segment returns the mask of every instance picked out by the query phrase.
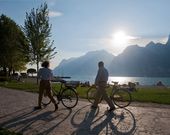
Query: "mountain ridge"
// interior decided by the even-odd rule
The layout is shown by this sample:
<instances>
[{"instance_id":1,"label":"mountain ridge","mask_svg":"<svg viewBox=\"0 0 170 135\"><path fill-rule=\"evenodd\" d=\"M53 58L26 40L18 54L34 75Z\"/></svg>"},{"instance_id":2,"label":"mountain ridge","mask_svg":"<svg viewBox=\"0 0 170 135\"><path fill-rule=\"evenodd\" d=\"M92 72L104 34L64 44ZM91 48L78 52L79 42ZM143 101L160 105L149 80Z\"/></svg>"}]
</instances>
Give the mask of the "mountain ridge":
<instances>
[{"instance_id":1,"label":"mountain ridge","mask_svg":"<svg viewBox=\"0 0 170 135\"><path fill-rule=\"evenodd\" d=\"M88 52L84 55L76 58L75 59L67 60L67 62L63 62L63 60L53 71L55 75L67 76L80 75L95 75L97 71L97 65L98 61L105 61L106 65L106 66L110 64L112 59L115 57L115 56L111 54L104 50L100 50L98 51L94 51Z\"/></svg>"},{"instance_id":2,"label":"mountain ridge","mask_svg":"<svg viewBox=\"0 0 170 135\"><path fill-rule=\"evenodd\" d=\"M136 76L161 77L165 77L170 76L170 60L169 62L170 54L170 36L165 44L159 43L155 43L152 41L148 43L145 47L141 47L137 45L132 45L127 47L122 53L117 56L115 56L108 52L104 50L101 50L88 52L84 55L76 58L71 58L67 60L63 60L53 71L55 75L64 75L68 76L79 75L96 75L97 69L97 63L102 60L105 64L106 68L109 70L109 74L113 76Z\"/></svg>"}]
</instances>

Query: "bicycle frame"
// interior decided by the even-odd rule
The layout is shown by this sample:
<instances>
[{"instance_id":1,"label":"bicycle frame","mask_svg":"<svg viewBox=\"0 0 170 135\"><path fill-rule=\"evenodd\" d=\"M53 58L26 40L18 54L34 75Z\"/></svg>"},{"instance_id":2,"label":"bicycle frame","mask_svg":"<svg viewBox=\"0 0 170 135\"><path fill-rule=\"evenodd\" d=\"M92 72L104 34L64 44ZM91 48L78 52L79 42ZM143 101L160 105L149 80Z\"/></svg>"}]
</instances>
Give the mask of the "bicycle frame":
<instances>
[{"instance_id":1,"label":"bicycle frame","mask_svg":"<svg viewBox=\"0 0 170 135\"><path fill-rule=\"evenodd\" d=\"M58 100L57 104L59 104L62 99L61 96L61 94L64 89L63 85L67 82L63 80L58 80L60 81L55 81L60 83L60 88L58 90L60 91L55 92L57 91L52 90L54 95L57 97L57 102Z\"/></svg>"},{"instance_id":2,"label":"bicycle frame","mask_svg":"<svg viewBox=\"0 0 170 135\"><path fill-rule=\"evenodd\" d=\"M60 102L61 101L64 106L68 108L72 108L76 106L78 102L78 95L76 89L67 83L67 81L63 80L59 80L55 82L59 82L60 84L60 89L59 87L58 91L55 91L53 90L54 95L57 99L58 102L56 103L59 104Z\"/></svg>"},{"instance_id":3,"label":"bicycle frame","mask_svg":"<svg viewBox=\"0 0 170 135\"><path fill-rule=\"evenodd\" d=\"M114 85L112 87L112 92L111 96L112 95L111 97L115 105L116 104L118 107L123 108L129 105L130 105L130 104L132 100L131 93L128 91L131 89L128 85L128 87L124 87L123 85L118 85L118 83L115 84L114 82Z\"/></svg>"},{"instance_id":4,"label":"bicycle frame","mask_svg":"<svg viewBox=\"0 0 170 135\"><path fill-rule=\"evenodd\" d=\"M112 85L111 89L109 88L111 90L109 94L110 97L115 104L116 105L121 108L128 106L131 102L132 98L131 97L131 93L129 91L130 88L126 88L120 87L122 86L117 83L119 82L114 82L113 81L114 85ZM87 98L89 102L93 103L94 101L94 97L95 93L94 88L96 91L96 89L93 85L92 88L91 86L87 92ZM102 96L100 101L101 102L102 100ZM92 96L89 95L93 94L92 95ZM93 91L92 93L90 92Z\"/></svg>"}]
</instances>

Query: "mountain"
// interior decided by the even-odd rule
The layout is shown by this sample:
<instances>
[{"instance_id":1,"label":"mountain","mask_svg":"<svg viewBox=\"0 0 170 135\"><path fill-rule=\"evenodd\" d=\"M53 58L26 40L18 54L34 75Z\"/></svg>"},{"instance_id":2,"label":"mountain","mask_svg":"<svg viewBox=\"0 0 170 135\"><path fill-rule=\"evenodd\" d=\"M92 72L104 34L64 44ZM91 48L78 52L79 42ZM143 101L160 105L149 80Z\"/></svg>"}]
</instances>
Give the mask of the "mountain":
<instances>
[{"instance_id":1,"label":"mountain","mask_svg":"<svg viewBox=\"0 0 170 135\"><path fill-rule=\"evenodd\" d=\"M111 75L120 76L140 76L157 77L161 77L170 76L170 59L169 61L170 55L170 36L166 44L157 43L151 42L144 47L140 47L137 45L130 46L125 49L122 54L118 55L112 62L109 67L111 70Z\"/></svg>"},{"instance_id":2,"label":"mountain","mask_svg":"<svg viewBox=\"0 0 170 135\"><path fill-rule=\"evenodd\" d=\"M170 55L170 35L166 44L164 44L151 42L146 45L145 47L141 47L137 45L132 45L127 47L120 55L116 56L113 55L104 50L88 52L88 53L80 57L76 58L72 58L67 60L63 60L53 71L55 75L63 75L67 76L80 75L96 75L97 69L98 69L97 64L100 60L104 61L106 67L109 71L110 75L115 76L142 76L147 77L145 76L152 77L165 77L170 76L170 59L169 61Z\"/></svg>"},{"instance_id":3,"label":"mountain","mask_svg":"<svg viewBox=\"0 0 170 135\"><path fill-rule=\"evenodd\" d=\"M58 67L56 67L53 71L54 74L57 75L61 76L65 76L88 75L96 75L98 67L97 66L98 62L100 61L104 61L106 67L109 67L111 62L114 58L115 56L111 54L104 50L99 50L101 51L95 51L89 52L82 56L77 58L73 58L66 60L61 61L61 62Z\"/></svg>"}]
</instances>

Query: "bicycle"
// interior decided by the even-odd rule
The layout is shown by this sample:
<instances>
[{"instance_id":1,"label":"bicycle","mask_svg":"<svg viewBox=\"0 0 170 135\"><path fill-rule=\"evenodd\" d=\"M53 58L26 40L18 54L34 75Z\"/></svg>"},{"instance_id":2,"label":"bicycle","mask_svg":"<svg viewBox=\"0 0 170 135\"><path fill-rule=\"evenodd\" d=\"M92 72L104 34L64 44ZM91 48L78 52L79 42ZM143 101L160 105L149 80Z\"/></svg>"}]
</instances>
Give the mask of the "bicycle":
<instances>
[{"instance_id":1,"label":"bicycle","mask_svg":"<svg viewBox=\"0 0 170 135\"><path fill-rule=\"evenodd\" d=\"M136 89L135 86L135 84L133 83L129 83L128 86L124 87L123 85L119 85L118 82L111 82L113 83L110 93L110 97L114 103L114 104L120 108L123 108L129 106L132 100L132 97L130 91L132 91ZM97 86L93 85L87 90L87 98L90 103L94 103L94 99L96 94L96 87ZM102 97L99 102L99 103L102 102ZM108 87L110 90L110 85Z\"/></svg>"},{"instance_id":2,"label":"bicycle","mask_svg":"<svg viewBox=\"0 0 170 135\"><path fill-rule=\"evenodd\" d=\"M51 91L56 101L56 98L58 102L56 103L59 104L61 100L61 102L65 107L69 109L73 108L77 105L78 101L78 95L76 90L71 84L64 80L58 80L54 82L58 82L60 83L60 87L58 92L53 89ZM51 100L46 96L45 95L47 93L44 93L44 97L43 96L42 102L43 106L46 106L51 103Z\"/></svg>"}]
</instances>

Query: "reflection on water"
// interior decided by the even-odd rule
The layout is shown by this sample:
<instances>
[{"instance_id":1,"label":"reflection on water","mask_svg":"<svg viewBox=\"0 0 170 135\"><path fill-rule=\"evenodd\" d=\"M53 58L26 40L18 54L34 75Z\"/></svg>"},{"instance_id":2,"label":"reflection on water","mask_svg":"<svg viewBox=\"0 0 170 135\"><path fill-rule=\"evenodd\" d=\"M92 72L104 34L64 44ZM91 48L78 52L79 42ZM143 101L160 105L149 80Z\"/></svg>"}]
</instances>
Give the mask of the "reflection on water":
<instances>
[{"instance_id":1,"label":"reflection on water","mask_svg":"<svg viewBox=\"0 0 170 135\"><path fill-rule=\"evenodd\" d=\"M129 82L134 82L134 79L131 77L111 77L113 76L109 77L109 78L108 82L111 83L112 81L115 82L119 82L119 84L127 84Z\"/></svg>"},{"instance_id":2,"label":"reflection on water","mask_svg":"<svg viewBox=\"0 0 170 135\"><path fill-rule=\"evenodd\" d=\"M127 84L129 82L139 82L140 85L154 85L159 81L161 81L164 85L169 86L170 86L170 77L120 77L110 76L108 81L109 81L110 84L112 80L113 81L118 82L121 84ZM88 81L92 84L94 83L95 77L96 76L71 76L71 80L79 81L83 82Z\"/></svg>"},{"instance_id":3,"label":"reflection on water","mask_svg":"<svg viewBox=\"0 0 170 135\"><path fill-rule=\"evenodd\" d=\"M109 82L113 81L117 81L121 84L127 83L126 84L129 82L139 82L140 85L156 85L156 83L160 81L165 85L170 86L170 77L109 77Z\"/></svg>"}]
</instances>

